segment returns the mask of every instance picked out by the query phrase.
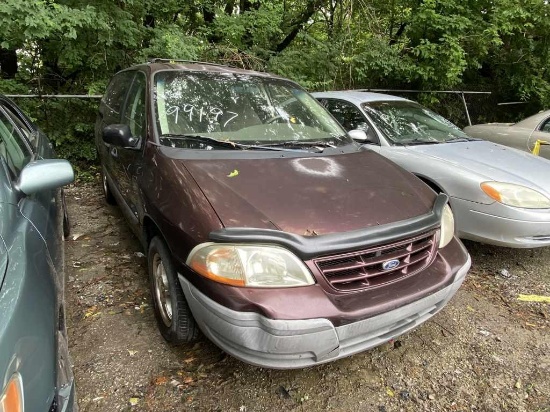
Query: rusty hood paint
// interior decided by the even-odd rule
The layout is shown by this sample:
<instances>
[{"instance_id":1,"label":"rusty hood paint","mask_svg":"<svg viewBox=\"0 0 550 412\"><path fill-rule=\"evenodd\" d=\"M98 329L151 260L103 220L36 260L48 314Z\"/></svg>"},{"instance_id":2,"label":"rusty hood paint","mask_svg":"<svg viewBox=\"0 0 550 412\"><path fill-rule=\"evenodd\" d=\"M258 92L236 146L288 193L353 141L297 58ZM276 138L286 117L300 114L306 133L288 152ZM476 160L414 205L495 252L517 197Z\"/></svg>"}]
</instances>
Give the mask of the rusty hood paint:
<instances>
[{"instance_id":1,"label":"rusty hood paint","mask_svg":"<svg viewBox=\"0 0 550 412\"><path fill-rule=\"evenodd\" d=\"M394 222L427 213L432 207L435 194L413 175L373 152L365 151L351 154L290 158L182 160L181 165L186 167L201 188L225 227L251 227L277 229L300 235L317 235L354 230Z\"/></svg>"}]
</instances>

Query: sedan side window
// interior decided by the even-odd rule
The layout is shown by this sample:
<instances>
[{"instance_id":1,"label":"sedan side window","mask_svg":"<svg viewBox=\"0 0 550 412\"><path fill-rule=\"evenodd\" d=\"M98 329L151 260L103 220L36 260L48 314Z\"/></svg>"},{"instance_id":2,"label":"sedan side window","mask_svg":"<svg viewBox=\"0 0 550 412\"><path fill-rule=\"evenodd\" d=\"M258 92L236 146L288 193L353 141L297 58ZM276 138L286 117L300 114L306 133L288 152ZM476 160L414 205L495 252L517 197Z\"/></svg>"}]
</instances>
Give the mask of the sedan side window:
<instances>
[{"instance_id":1,"label":"sedan side window","mask_svg":"<svg viewBox=\"0 0 550 412\"><path fill-rule=\"evenodd\" d=\"M30 129L24 121L20 118L18 114L12 110L7 106L3 106L6 112L16 124L34 149L37 147L37 141L38 133L35 131Z\"/></svg>"},{"instance_id":2,"label":"sedan side window","mask_svg":"<svg viewBox=\"0 0 550 412\"><path fill-rule=\"evenodd\" d=\"M550 118L547 118L543 123L540 128L540 131L548 133L550 133Z\"/></svg>"},{"instance_id":3,"label":"sedan side window","mask_svg":"<svg viewBox=\"0 0 550 412\"><path fill-rule=\"evenodd\" d=\"M5 160L14 180L21 170L30 160L33 155L25 143L22 136L16 126L9 120L4 111L0 110L0 154Z\"/></svg>"},{"instance_id":4,"label":"sedan side window","mask_svg":"<svg viewBox=\"0 0 550 412\"><path fill-rule=\"evenodd\" d=\"M326 99L325 106L343 127L348 131L357 129L365 131L372 142L378 143L379 140L375 132L369 124L365 117L357 107L351 103L345 101L339 100Z\"/></svg>"}]
</instances>

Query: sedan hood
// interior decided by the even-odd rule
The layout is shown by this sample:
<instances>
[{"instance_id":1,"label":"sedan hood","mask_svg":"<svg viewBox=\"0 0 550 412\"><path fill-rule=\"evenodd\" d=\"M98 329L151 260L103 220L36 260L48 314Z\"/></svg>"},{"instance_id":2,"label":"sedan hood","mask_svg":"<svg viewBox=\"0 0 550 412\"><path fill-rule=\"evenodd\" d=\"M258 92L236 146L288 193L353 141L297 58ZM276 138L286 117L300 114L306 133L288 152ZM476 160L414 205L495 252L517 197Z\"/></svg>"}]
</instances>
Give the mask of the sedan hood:
<instances>
[{"instance_id":1,"label":"sedan hood","mask_svg":"<svg viewBox=\"0 0 550 412\"><path fill-rule=\"evenodd\" d=\"M277 229L300 235L317 235L354 230L376 225L381 225L425 214L432 208L435 195L414 176L373 152L363 151L358 153L329 156L316 156L287 158L182 160L181 164L191 173L225 227L251 227Z\"/></svg>"},{"instance_id":2,"label":"sedan hood","mask_svg":"<svg viewBox=\"0 0 550 412\"><path fill-rule=\"evenodd\" d=\"M467 142L447 143L428 145L408 146L409 150L452 164L457 167L478 175L488 180L519 184L533 188L550 196L550 161L532 154L490 142L480 140Z\"/></svg>"}]
</instances>

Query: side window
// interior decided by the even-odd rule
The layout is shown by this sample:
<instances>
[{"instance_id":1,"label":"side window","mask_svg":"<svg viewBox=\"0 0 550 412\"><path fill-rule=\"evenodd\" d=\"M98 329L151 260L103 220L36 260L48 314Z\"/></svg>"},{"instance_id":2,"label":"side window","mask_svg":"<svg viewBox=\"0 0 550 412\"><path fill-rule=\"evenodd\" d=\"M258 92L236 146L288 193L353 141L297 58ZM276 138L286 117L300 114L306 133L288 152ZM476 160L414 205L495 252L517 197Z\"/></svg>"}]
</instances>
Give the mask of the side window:
<instances>
[{"instance_id":1,"label":"side window","mask_svg":"<svg viewBox=\"0 0 550 412\"><path fill-rule=\"evenodd\" d=\"M540 131L548 133L550 133L550 118L547 118L542 124L540 128Z\"/></svg>"},{"instance_id":2,"label":"side window","mask_svg":"<svg viewBox=\"0 0 550 412\"><path fill-rule=\"evenodd\" d=\"M105 124L115 124L120 122L122 109L124 106L127 93L132 83L135 73L136 72L123 72L114 76L110 83L102 100L102 110L104 117Z\"/></svg>"},{"instance_id":3,"label":"side window","mask_svg":"<svg viewBox=\"0 0 550 412\"><path fill-rule=\"evenodd\" d=\"M6 162L14 180L17 177L22 168L30 161L32 154L24 141L22 136L19 131L6 115L4 111L0 109L0 156L2 156Z\"/></svg>"},{"instance_id":4,"label":"side window","mask_svg":"<svg viewBox=\"0 0 550 412\"><path fill-rule=\"evenodd\" d=\"M363 129L367 123L365 118L357 107L350 103L344 101L327 99L325 106L338 121L347 131L355 129Z\"/></svg>"},{"instance_id":5,"label":"side window","mask_svg":"<svg viewBox=\"0 0 550 412\"><path fill-rule=\"evenodd\" d=\"M339 100L326 99L324 105L343 127L347 131L357 129L364 130L372 142L378 143L379 140L374 129L370 127L369 123L365 117L357 107L351 103L345 101Z\"/></svg>"},{"instance_id":6,"label":"side window","mask_svg":"<svg viewBox=\"0 0 550 412\"><path fill-rule=\"evenodd\" d=\"M38 134L33 130L29 128L25 122L21 119L17 113L12 110L7 106L3 106L6 112L18 127L25 137L29 142L33 148L37 148L37 140Z\"/></svg>"},{"instance_id":7,"label":"side window","mask_svg":"<svg viewBox=\"0 0 550 412\"><path fill-rule=\"evenodd\" d=\"M130 128L133 137L144 138L146 133L145 120L145 113L146 109L145 104L145 97L146 81L145 77L142 73L138 73L135 78L128 95L122 118L122 123L127 124Z\"/></svg>"}]
</instances>

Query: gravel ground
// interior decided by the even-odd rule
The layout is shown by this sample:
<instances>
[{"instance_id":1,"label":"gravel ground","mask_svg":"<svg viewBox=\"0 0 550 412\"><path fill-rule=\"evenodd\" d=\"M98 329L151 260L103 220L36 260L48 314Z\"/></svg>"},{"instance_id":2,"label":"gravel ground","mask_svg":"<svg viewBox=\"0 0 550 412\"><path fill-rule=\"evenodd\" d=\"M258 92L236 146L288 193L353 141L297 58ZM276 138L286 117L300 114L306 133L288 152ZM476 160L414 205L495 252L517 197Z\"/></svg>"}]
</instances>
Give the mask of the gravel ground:
<instances>
[{"instance_id":1,"label":"gravel ground","mask_svg":"<svg viewBox=\"0 0 550 412\"><path fill-rule=\"evenodd\" d=\"M372 350L328 364L301 370L286 371L268 370L247 365L227 355L203 337L194 345L175 347L166 344L157 330L148 290L145 258L138 242L127 227L119 210L105 204L99 185L86 184L69 188L66 193L72 228L71 236L66 242L66 293L70 346L81 411L261 411L284 410L310 411L323 410L358 411L550 411L550 304L526 302L517 300L519 294L550 295L550 249L516 250L471 243L465 244L472 255L473 265L465 284L447 307L424 325L392 342Z\"/></svg>"}]
</instances>

